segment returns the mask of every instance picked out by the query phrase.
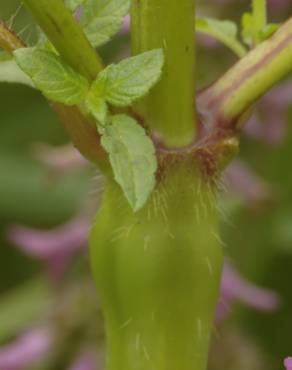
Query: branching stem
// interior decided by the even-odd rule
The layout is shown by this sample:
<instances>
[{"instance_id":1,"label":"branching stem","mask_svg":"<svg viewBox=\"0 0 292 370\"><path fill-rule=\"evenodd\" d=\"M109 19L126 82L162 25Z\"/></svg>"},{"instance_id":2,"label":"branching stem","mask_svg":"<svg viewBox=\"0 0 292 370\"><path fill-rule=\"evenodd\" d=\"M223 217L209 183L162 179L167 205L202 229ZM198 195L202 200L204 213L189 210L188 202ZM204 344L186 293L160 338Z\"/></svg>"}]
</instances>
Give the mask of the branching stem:
<instances>
[{"instance_id":1,"label":"branching stem","mask_svg":"<svg viewBox=\"0 0 292 370\"><path fill-rule=\"evenodd\" d=\"M198 98L198 104L207 124L211 126L218 126L230 128L236 128L242 114L250 108L253 103L270 89L274 85L287 75L292 69L292 17L268 40L264 42L254 49L243 58L221 78L210 87L201 93Z\"/></svg>"},{"instance_id":2,"label":"branching stem","mask_svg":"<svg viewBox=\"0 0 292 370\"><path fill-rule=\"evenodd\" d=\"M68 64L72 66L75 70L91 80L95 79L98 73L102 68L102 62L91 45L90 44L82 30L78 25L74 18L64 4L63 0L23 0L23 2L29 10L39 25L45 33L56 49Z\"/></svg>"},{"instance_id":3,"label":"branching stem","mask_svg":"<svg viewBox=\"0 0 292 370\"><path fill-rule=\"evenodd\" d=\"M108 172L107 158L106 154L100 145L100 139L96 129L95 128L95 124L90 117L85 116L78 107L73 106L73 107L58 103L51 102L51 106L58 115L62 123L69 135L76 148L88 159L98 164L101 169ZM0 21L0 47L13 56L13 51L17 49L27 47L23 40L16 35L4 22Z\"/></svg>"}]
</instances>

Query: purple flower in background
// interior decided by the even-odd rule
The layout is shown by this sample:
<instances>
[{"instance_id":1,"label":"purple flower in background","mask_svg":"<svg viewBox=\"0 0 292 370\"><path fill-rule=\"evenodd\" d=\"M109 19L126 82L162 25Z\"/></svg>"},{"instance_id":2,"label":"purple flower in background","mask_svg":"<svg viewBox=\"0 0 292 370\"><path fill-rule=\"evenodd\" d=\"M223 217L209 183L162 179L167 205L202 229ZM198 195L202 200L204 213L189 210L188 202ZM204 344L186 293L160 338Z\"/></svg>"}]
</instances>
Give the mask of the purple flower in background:
<instances>
[{"instance_id":1,"label":"purple flower in background","mask_svg":"<svg viewBox=\"0 0 292 370\"><path fill-rule=\"evenodd\" d=\"M5 370L17 370L25 368L34 364L40 360L50 351L52 343L52 336L49 330L44 328L36 328L38 329L33 329L24 334L19 337L12 343L2 347L0 347L0 369Z\"/></svg>"},{"instance_id":2,"label":"purple flower in background","mask_svg":"<svg viewBox=\"0 0 292 370\"><path fill-rule=\"evenodd\" d=\"M288 0L268 0L268 5L271 9L276 10L282 10L289 5L290 1Z\"/></svg>"},{"instance_id":3,"label":"purple flower in background","mask_svg":"<svg viewBox=\"0 0 292 370\"><path fill-rule=\"evenodd\" d=\"M232 162L230 166L226 169L224 177L225 183L228 189L232 191L241 195L246 200L248 204L253 205L268 198L271 192L271 187L255 173L247 164L242 161L237 159Z\"/></svg>"},{"instance_id":4,"label":"purple flower in background","mask_svg":"<svg viewBox=\"0 0 292 370\"><path fill-rule=\"evenodd\" d=\"M121 33L125 34L129 32L130 30L130 24L131 20L129 15L125 17L124 20L121 30Z\"/></svg>"},{"instance_id":5,"label":"purple flower in background","mask_svg":"<svg viewBox=\"0 0 292 370\"><path fill-rule=\"evenodd\" d=\"M37 159L42 163L50 170L62 174L67 171L88 165L88 161L71 145L66 145L57 147L53 147L48 145L42 144L37 144L35 151Z\"/></svg>"},{"instance_id":6,"label":"purple flower in background","mask_svg":"<svg viewBox=\"0 0 292 370\"><path fill-rule=\"evenodd\" d=\"M82 218L75 218L67 223L49 231L40 230L34 229L19 225L13 225L9 227L7 235L9 240L27 254L31 256L47 262L49 271L54 279L60 277L65 270L75 252L82 250L86 244L89 228L89 221Z\"/></svg>"},{"instance_id":7,"label":"purple flower in background","mask_svg":"<svg viewBox=\"0 0 292 370\"><path fill-rule=\"evenodd\" d=\"M278 295L271 290L258 287L242 278L235 270L230 261L226 259L222 276L220 298L217 306L215 318L219 321L226 317L230 311L232 303L237 301L259 310L266 311L274 311L279 305L280 301Z\"/></svg>"},{"instance_id":8,"label":"purple flower in background","mask_svg":"<svg viewBox=\"0 0 292 370\"><path fill-rule=\"evenodd\" d=\"M292 370L292 357L289 357L284 360L284 365L286 369L287 370Z\"/></svg>"},{"instance_id":9,"label":"purple flower in background","mask_svg":"<svg viewBox=\"0 0 292 370\"><path fill-rule=\"evenodd\" d=\"M80 21L82 14L82 6L80 6L76 9L75 14L75 18L77 21L78 22Z\"/></svg>"},{"instance_id":10,"label":"purple flower in background","mask_svg":"<svg viewBox=\"0 0 292 370\"><path fill-rule=\"evenodd\" d=\"M92 353L86 352L88 353L84 353L73 365L70 369L71 370L96 370L96 362L95 357Z\"/></svg>"},{"instance_id":11,"label":"purple flower in background","mask_svg":"<svg viewBox=\"0 0 292 370\"><path fill-rule=\"evenodd\" d=\"M280 86L272 90L272 91L262 98L258 105L258 109L257 114L253 115L252 117L245 127L245 132L250 136L254 138L265 142L271 145L275 145L279 144L284 140L286 132L286 112L288 107L292 102L291 95L292 97L292 84L290 80Z\"/></svg>"}]
</instances>

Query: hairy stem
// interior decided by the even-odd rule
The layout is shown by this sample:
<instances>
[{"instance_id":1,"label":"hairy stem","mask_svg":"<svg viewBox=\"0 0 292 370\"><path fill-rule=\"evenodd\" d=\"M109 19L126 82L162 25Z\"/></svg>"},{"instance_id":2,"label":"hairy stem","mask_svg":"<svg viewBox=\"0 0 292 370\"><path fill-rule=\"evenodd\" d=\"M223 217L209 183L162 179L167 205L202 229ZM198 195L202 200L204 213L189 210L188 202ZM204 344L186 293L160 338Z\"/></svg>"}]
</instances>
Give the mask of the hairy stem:
<instances>
[{"instance_id":1,"label":"hairy stem","mask_svg":"<svg viewBox=\"0 0 292 370\"><path fill-rule=\"evenodd\" d=\"M23 2L54 46L67 63L73 67L77 71L86 77L90 80L94 80L102 68L102 63L100 59L93 48L90 44L85 35L69 11L65 6L63 0L23 0Z\"/></svg>"},{"instance_id":2,"label":"hairy stem","mask_svg":"<svg viewBox=\"0 0 292 370\"><path fill-rule=\"evenodd\" d=\"M117 184L109 180L90 238L92 266L105 318L107 342L107 370L205 370L207 365L209 339L213 324L214 308L217 302L222 262L222 248L217 236L218 228L218 219L214 196L215 188L202 180L194 168L193 159L172 167L159 184L145 208L136 213L132 212Z\"/></svg>"},{"instance_id":3,"label":"hairy stem","mask_svg":"<svg viewBox=\"0 0 292 370\"><path fill-rule=\"evenodd\" d=\"M140 114L144 117L146 125L159 134L165 145L177 147L189 144L194 139L195 129L194 96L195 87L194 82L195 53L194 48L194 0L132 0L132 8L131 12L132 20L132 45L134 54L157 48L163 48L166 59L162 79L138 107Z\"/></svg>"},{"instance_id":4,"label":"hairy stem","mask_svg":"<svg viewBox=\"0 0 292 370\"><path fill-rule=\"evenodd\" d=\"M292 17L268 40L264 42L250 52L242 59L222 77L209 88L204 91L199 95L198 104L200 111L204 117L207 124L211 126L218 126L230 128L237 128L240 116L260 97L264 94L275 84L288 74L292 69Z\"/></svg>"},{"instance_id":5,"label":"hairy stem","mask_svg":"<svg viewBox=\"0 0 292 370\"><path fill-rule=\"evenodd\" d=\"M9 29L9 28L4 22L0 20L0 47L8 53L12 55L13 51L17 49L18 48L22 48L26 46L24 42L13 32Z\"/></svg>"}]
</instances>

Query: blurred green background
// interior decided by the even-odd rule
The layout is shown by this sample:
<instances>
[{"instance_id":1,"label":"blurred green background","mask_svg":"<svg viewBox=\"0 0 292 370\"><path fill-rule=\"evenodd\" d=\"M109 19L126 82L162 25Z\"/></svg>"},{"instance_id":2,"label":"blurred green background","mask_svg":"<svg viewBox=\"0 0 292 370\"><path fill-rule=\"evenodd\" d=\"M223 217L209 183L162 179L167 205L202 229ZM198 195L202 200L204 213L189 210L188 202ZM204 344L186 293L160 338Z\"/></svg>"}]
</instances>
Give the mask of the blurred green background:
<instances>
[{"instance_id":1,"label":"blurred green background","mask_svg":"<svg viewBox=\"0 0 292 370\"><path fill-rule=\"evenodd\" d=\"M243 135L240 157L250 165L257 174L270 184L273 190L270 201L258 207L252 207L235 194L223 194L221 202L225 215L221 222L222 238L226 246L226 254L231 257L239 271L247 278L260 285L271 288L278 292L282 299L281 308L273 314L262 313L240 305L234 307L232 315L222 327L218 328L215 337L224 343L231 331L235 330L256 348L262 361L259 368L245 368L245 370L274 369L281 369L283 358L292 353L292 176L291 172L292 154L292 95L291 98L291 109L287 108L286 117L288 130L285 138L280 144L272 146ZM51 228L67 220L78 212L94 185L95 170L90 167L76 170L56 178L51 178L46 167L37 160L36 145L42 143L59 146L68 142L67 138L57 118L41 95L26 87L15 85L0 84L0 338L1 340L1 306L5 301L2 296L43 269L40 263L24 255L6 241L5 233L8 225L18 223L41 228ZM224 48L207 48L198 45L198 65L199 87L206 86L236 60L231 53ZM12 0L0 0L0 18L13 24L14 29L18 31L27 42L32 43L34 39L35 29L26 11L20 7L20 1ZM243 11L248 9L249 5L247 0L228 2L208 0L200 2L200 13L231 19L238 21ZM112 59L120 55L127 42L127 37L118 38L102 51L106 59ZM292 14L292 6L283 12L271 12L271 20L280 21ZM226 360L225 370L232 368L232 361ZM219 354L224 356L224 351Z\"/></svg>"}]
</instances>

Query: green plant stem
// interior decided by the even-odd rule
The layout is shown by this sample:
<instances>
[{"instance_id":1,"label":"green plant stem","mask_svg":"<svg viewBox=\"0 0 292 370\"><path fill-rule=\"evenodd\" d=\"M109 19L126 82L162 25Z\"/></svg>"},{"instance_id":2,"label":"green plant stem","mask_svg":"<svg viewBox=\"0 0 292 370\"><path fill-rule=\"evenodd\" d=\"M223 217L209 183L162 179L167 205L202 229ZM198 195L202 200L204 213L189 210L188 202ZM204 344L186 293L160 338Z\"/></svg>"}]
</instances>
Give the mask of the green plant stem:
<instances>
[{"instance_id":1,"label":"green plant stem","mask_svg":"<svg viewBox=\"0 0 292 370\"><path fill-rule=\"evenodd\" d=\"M202 92L198 98L198 105L201 113L204 117L207 124L211 126L221 126L232 128L236 128L241 122L240 118L244 112L246 112L256 100L264 94L274 85L287 75L292 69L292 17L268 40L264 42L250 52L242 59L222 77L209 88Z\"/></svg>"},{"instance_id":2,"label":"green plant stem","mask_svg":"<svg viewBox=\"0 0 292 370\"><path fill-rule=\"evenodd\" d=\"M143 116L146 125L148 126L160 136L162 141L166 146L177 147L186 145L193 141L195 132L195 110L194 106L195 80L194 72L195 64L194 37L194 21L195 17L194 8L194 0L132 0L131 17L132 21L131 32L133 53L137 54L155 48L163 48L165 57L165 65L161 81L156 85L150 93L138 106L139 113Z\"/></svg>"},{"instance_id":3,"label":"green plant stem","mask_svg":"<svg viewBox=\"0 0 292 370\"><path fill-rule=\"evenodd\" d=\"M116 182L109 181L90 237L91 261L105 319L107 342L107 370L206 370L210 335L213 325L214 309L217 302L222 264L222 248L218 236L218 218L214 195L215 189L212 184L201 179L194 167L194 159L171 166L165 175L145 207L137 213L133 213Z\"/></svg>"},{"instance_id":4,"label":"green plant stem","mask_svg":"<svg viewBox=\"0 0 292 370\"><path fill-rule=\"evenodd\" d=\"M0 47L8 53L12 55L13 51L18 48L22 48L26 46L24 42L13 32L9 29L9 28L4 22L0 20Z\"/></svg>"},{"instance_id":5,"label":"green plant stem","mask_svg":"<svg viewBox=\"0 0 292 370\"><path fill-rule=\"evenodd\" d=\"M99 169L106 173L109 171L108 161L108 157L106 153L100 145L100 137L94 125L94 121L90 121L90 117L85 117L77 106L70 107L59 103L51 102L52 107L59 117L62 124L76 147L84 157L98 165Z\"/></svg>"},{"instance_id":6,"label":"green plant stem","mask_svg":"<svg viewBox=\"0 0 292 370\"><path fill-rule=\"evenodd\" d=\"M64 127L68 133L72 141L81 154L91 161L95 162L104 172L108 171L108 163L107 156L100 144L100 138L95 127L95 123L90 116L85 116L77 106L66 106L66 105L54 102L50 102L53 109L59 117ZM13 55L13 51L17 49L26 47L25 43L11 30L2 22L0 22L0 46L10 54Z\"/></svg>"},{"instance_id":7,"label":"green plant stem","mask_svg":"<svg viewBox=\"0 0 292 370\"><path fill-rule=\"evenodd\" d=\"M32 14L39 25L45 33L56 49L68 64L81 74L91 80L95 79L98 73L102 68L102 62L91 45L83 32L69 11L65 6L63 0L23 0L23 2Z\"/></svg>"}]
</instances>

